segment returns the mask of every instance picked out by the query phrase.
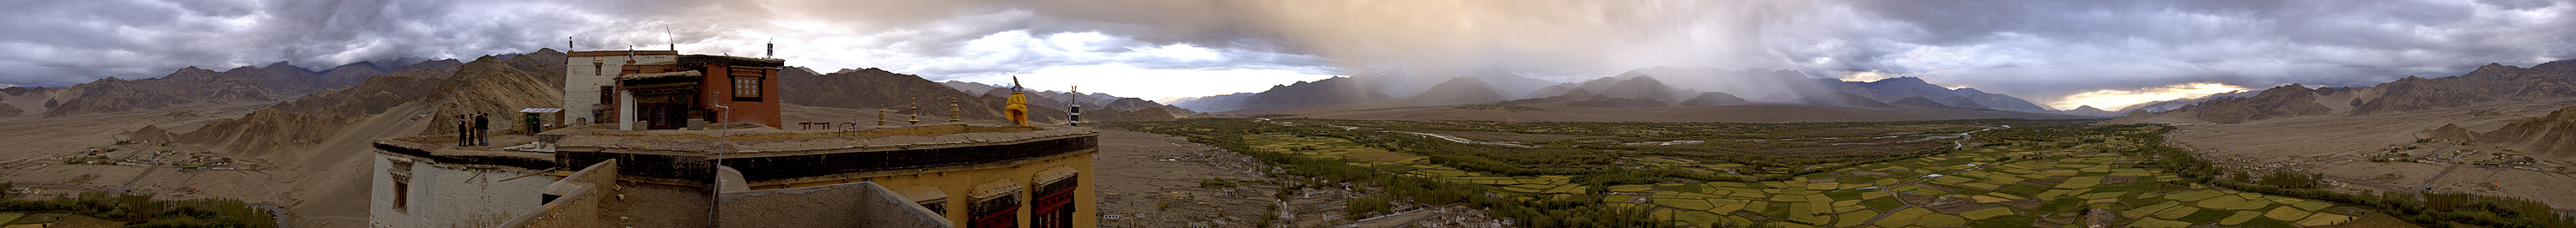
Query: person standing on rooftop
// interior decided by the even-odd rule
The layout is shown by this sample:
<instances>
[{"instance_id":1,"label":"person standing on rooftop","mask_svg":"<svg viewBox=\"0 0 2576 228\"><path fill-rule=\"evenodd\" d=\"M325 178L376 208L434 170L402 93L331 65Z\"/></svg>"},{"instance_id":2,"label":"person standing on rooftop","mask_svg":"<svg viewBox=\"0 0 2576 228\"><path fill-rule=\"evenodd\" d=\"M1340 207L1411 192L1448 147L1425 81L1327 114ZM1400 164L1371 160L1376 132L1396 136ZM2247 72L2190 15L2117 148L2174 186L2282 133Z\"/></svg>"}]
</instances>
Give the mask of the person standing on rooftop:
<instances>
[{"instance_id":1,"label":"person standing on rooftop","mask_svg":"<svg viewBox=\"0 0 2576 228\"><path fill-rule=\"evenodd\" d=\"M478 112L473 115L473 121L475 133L473 135L475 145L488 146L488 134L489 128L488 119L485 113Z\"/></svg>"}]
</instances>

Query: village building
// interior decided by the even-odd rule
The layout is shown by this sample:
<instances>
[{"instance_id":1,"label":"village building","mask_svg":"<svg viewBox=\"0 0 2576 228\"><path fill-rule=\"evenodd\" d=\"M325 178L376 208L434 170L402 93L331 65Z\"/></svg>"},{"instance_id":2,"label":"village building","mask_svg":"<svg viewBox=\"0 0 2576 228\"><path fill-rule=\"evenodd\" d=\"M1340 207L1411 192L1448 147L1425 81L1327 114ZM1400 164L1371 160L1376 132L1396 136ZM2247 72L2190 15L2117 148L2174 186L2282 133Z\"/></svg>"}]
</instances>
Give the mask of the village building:
<instances>
[{"instance_id":1,"label":"village building","mask_svg":"<svg viewBox=\"0 0 2576 228\"><path fill-rule=\"evenodd\" d=\"M777 59L709 55L681 55L668 64L652 64L632 63L622 66L612 88L619 94L613 99L617 106L619 129L665 129L698 128L707 123L734 122L758 123L768 126L781 126L780 102L776 77L784 61Z\"/></svg>"},{"instance_id":2,"label":"village building","mask_svg":"<svg viewBox=\"0 0 2576 228\"><path fill-rule=\"evenodd\" d=\"M678 56L676 51L657 51L577 51L566 53L567 59L563 95L562 119L554 122L559 123L571 123L575 125L597 123L617 123L614 100L618 96L614 87L614 78L620 75L627 64L672 64Z\"/></svg>"},{"instance_id":3,"label":"village building","mask_svg":"<svg viewBox=\"0 0 2576 228\"><path fill-rule=\"evenodd\" d=\"M808 130L780 129L775 76L779 59L675 54L668 63L628 62L615 56L601 57L619 63L618 75L606 78L607 90L618 95L600 101L617 114L606 124L575 125L530 136L496 136L494 146L455 146L453 137L434 135L377 139L373 145L370 227L1096 227L1098 220L1091 162L1098 150L1097 133L1081 127L953 124Z\"/></svg>"}]
</instances>

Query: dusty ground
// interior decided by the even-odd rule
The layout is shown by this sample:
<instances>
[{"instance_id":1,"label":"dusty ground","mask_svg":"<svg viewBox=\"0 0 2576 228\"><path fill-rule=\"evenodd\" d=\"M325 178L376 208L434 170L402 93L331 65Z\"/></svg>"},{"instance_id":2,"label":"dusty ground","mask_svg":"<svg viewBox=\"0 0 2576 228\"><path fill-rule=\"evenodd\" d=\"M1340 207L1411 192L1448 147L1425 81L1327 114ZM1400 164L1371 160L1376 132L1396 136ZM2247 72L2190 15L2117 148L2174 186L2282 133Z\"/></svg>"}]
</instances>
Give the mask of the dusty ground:
<instances>
[{"instance_id":1,"label":"dusty ground","mask_svg":"<svg viewBox=\"0 0 2576 228\"><path fill-rule=\"evenodd\" d=\"M2347 184L2343 188L2355 190L2390 191L2394 188L2431 189L2438 191L2505 195L2539 200L2562 210L2576 209L2576 195L2564 194L2565 189L2576 189L2576 176L2560 173L2472 165L2387 162L2369 162L2367 156L2383 152L2392 146L2414 145L2420 147L2410 153L2419 155L2463 149L2499 151L2495 146L2482 144L2416 143L2416 133L2453 123L2477 132L2495 130L2515 119L2545 114L2560 107L2576 105L2576 101L2561 101L2474 106L2462 108L2365 116L2324 116L2271 119L2231 125L2177 124L2180 128L2171 134L2171 144L2212 156L2223 162L2263 168L2284 168L2321 173L2347 181L2358 180L2366 183ZM2566 166L2576 161L2554 160L2543 157L2543 166ZM2505 115L2484 116L2468 115L2476 111L2491 111Z\"/></svg>"},{"instance_id":2,"label":"dusty ground","mask_svg":"<svg viewBox=\"0 0 2576 228\"><path fill-rule=\"evenodd\" d=\"M1114 227L1251 227L1269 207L1279 202L1270 195L1276 193L1276 187L1261 188L1251 187L1212 189L1201 187L1202 182L1215 179L1239 181L1271 181L1254 170L1269 168L1253 158L1190 142L1176 137L1103 128L1101 132L1100 153L1094 156L1095 172L1100 173L1098 195L1103 226Z\"/></svg>"},{"instance_id":3,"label":"dusty ground","mask_svg":"<svg viewBox=\"0 0 2576 228\"><path fill-rule=\"evenodd\" d=\"M213 120L238 117L257 108L259 104L199 106L83 117L35 118L22 117L0 120L0 132L45 132L41 134L0 134L0 141L13 142L11 147L0 147L0 160L21 164L12 169L0 170L0 181L39 185L48 185L160 194L159 198L179 199L196 198L233 198L254 204L284 207L288 212L287 224L297 227L336 227L363 226L367 217L368 177L363 170L369 169L367 142L374 138L417 134L427 122L409 119L410 115L385 115L362 118L331 138L288 153L259 153L267 156L243 156L249 152L200 149L274 165L269 169L230 171L183 171L167 167L108 165L67 165L52 159L82 151L86 148L114 145L116 134L148 125L156 125L174 132L190 132ZM195 145L177 144L168 148L184 151L194 148L222 148L222 145ZM413 105L391 109L388 113L418 113L426 109ZM55 187L50 191L76 191L71 188Z\"/></svg>"}]
</instances>

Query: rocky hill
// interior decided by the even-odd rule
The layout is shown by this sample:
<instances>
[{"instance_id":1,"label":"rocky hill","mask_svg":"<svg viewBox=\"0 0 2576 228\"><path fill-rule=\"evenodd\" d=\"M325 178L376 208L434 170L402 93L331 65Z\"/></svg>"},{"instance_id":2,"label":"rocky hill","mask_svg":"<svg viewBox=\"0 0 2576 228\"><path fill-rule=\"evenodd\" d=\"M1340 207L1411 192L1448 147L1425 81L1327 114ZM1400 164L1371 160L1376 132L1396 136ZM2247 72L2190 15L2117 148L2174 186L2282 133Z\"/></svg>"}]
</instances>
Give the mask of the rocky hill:
<instances>
[{"instance_id":1,"label":"rocky hill","mask_svg":"<svg viewBox=\"0 0 2576 228\"><path fill-rule=\"evenodd\" d=\"M518 119L518 110L529 108L562 107L563 64L567 61L564 53L545 48L537 52L523 54L504 60L491 56L484 56L458 67L453 75L444 79L424 97L423 102L434 110L429 113L432 125L427 127L426 134L443 134L456 132L454 127L442 124L452 122L458 115L481 112L505 122ZM495 126L495 134L506 134L505 127Z\"/></svg>"},{"instance_id":2,"label":"rocky hill","mask_svg":"<svg viewBox=\"0 0 2576 228\"><path fill-rule=\"evenodd\" d=\"M2356 116L2456 108L2488 104L2548 101L2576 98L2576 61L2555 61L2528 68L2489 64L2461 76L2437 78L2408 77L2370 87L2308 89L2303 85L2295 84L2254 92L2252 96L2235 97L2225 94L2209 96L2208 100L2161 112L2152 109L2181 102L2173 101L2137 105L2134 112L2113 121L2117 123L2150 122L2157 117L2188 117L2163 119L2185 119L2226 124L2280 117L2328 115Z\"/></svg>"},{"instance_id":3,"label":"rocky hill","mask_svg":"<svg viewBox=\"0 0 2576 228\"><path fill-rule=\"evenodd\" d=\"M1891 105L1911 107L1944 109L1942 108L1954 108L1929 99L1917 96L1919 97L1909 97L1889 102L1887 103Z\"/></svg>"},{"instance_id":4,"label":"rocky hill","mask_svg":"<svg viewBox=\"0 0 2576 228\"><path fill-rule=\"evenodd\" d=\"M2420 137L2424 137L2427 139L2465 141L2473 141L2477 140L2476 133L2455 124L2446 124L2435 129L2431 129L2417 133Z\"/></svg>"},{"instance_id":5,"label":"rocky hill","mask_svg":"<svg viewBox=\"0 0 2576 228\"><path fill-rule=\"evenodd\" d=\"M1606 77L1579 83L1567 83L1543 88L1531 94L1535 97L1553 97L1566 95L1575 90L1583 90L1605 98L1623 98L1636 99L1641 98L1662 101L1683 101L1695 98L1704 93L1699 91L1679 88L1665 83L1657 77L1649 75L1637 75L1629 77Z\"/></svg>"},{"instance_id":6,"label":"rocky hill","mask_svg":"<svg viewBox=\"0 0 2576 228\"><path fill-rule=\"evenodd\" d=\"M1861 95L1849 93L1841 93L1836 93L1811 96L1803 98L1801 102L1806 104L1810 104L1851 107L1872 108L1894 108L1899 106L1889 104Z\"/></svg>"},{"instance_id":7,"label":"rocky hill","mask_svg":"<svg viewBox=\"0 0 2576 228\"><path fill-rule=\"evenodd\" d=\"M1610 77L1615 78L1655 77L1665 84L1675 87L1714 92L1723 92L1749 100L1771 102L1781 102L1798 100L1806 96L1830 93L1831 88L1803 72L1791 70L1773 70L1756 68L1739 70L1733 70L1708 67L1651 67L1630 70ZM1603 92L1596 88L1595 92Z\"/></svg>"},{"instance_id":8,"label":"rocky hill","mask_svg":"<svg viewBox=\"0 0 2576 228\"><path fill-rule=\"evenodd\" d=\"M390 71L371 62L352 63L317 72L280 62L260 67L246 66L220 71L188 67L159 78L127 80L112 77L59 89L68 94L57 98L59 103L43 112L45 117L57 117L157 109L184 105L259 102L271 102L300 97L325 89L353 84Z\"/></svg>"},{"instance_id":9,"label":"rocky hill","mask_svg":"<svg viewBox=\"0 0 2576 228\"><path fill-rule=\"evenodd\" d=\"M396 68L397 72L367 78L354 85L326 90L257 110L238 118L218 120L192 131L173 135L181 143L218 146L224 150L256 155L297 150L333 137L364 115L415 115L426 114L431 123L449 123L460 113L485 112L505 121L516 116L515 111L523 108L560 106L560 84L562 72L563 54L550 49L543 49L506 60L487 55L462 65L453 60L432 61ZM392 107L415 104L430 107L422 113L388 113ZM423 130L424 134L452 134L454 125L432 124ZM512 125L496 124L494 134L505 134L512 131ZM159 129L137 129L138 134Z\"/></svg>"},{"instance_id":10,"label":"rocky hill","mask_svg":"<svg viewBox=\"0 0 2576 228\"><path fill-rule=\"evenodd\" d=\"M1299 82L1287 85L1277 85L1263 92L1244 98L1241 111L1285 110L1336 105L1376 103L1390 101L1389 96L1377 91L1371 86L1349 77L1336 77L1309 82Z\"/></svg>"},{"instance_id":11,"label":"rocky hill","mask_svg":"<svg viewBox=\"0 0 2576 228\"><path fill-rule=\"evenodd\" d=\"M1195 111L1202 112L1222 112L1240 110L1246 108L1242 101L1258 93L1237 93L1220 95L1196 97L1182 98L1170 101L1170 105Z\"/></svg>"},{"instance_id":12,"label":"rocky hill","mask_svg":"<svg viewBox=\"0 0 2576 228\"><path fill-rule=\"evenodd\" d=\"M1700 95L1677 104L1675 106L1691 107L1729 105L1745 104L1750 102L1742 98L1729 94L1721 92L1707 92Z\"/></svg>"},{"instance_id":13,"label":"rocky hill","mask_svg":"<svg viewBox=\"0 0 2576 228\"><path fill-rule=\"evenodd\" d=\"M2169 100L2132 105L2122 108L2119 112L2123 113L2134 111L2163 112L2206 101L2221 98L2249 97L2259 93L2259 91L2245 91L2241 90L2231 92L2215 94L2192 98Z\"/></svg>"},{"instance_id":14,"label":"rocky hill","mask_svg":"<svg viewBox=\"0 0 2576 228\"><path fill-rule=\"evenodd\" d=\"M1468 77L1458 77L1436 85L1404 101L1408 105L1444 105L1489 103L1510 100L1510 97L1501 92L1498 92L1496 88L1476 78Z\"/></svg>"},{"instance_id":15,"label":"rocky hill","mask_svg":"<svg viewBox=\"0 0 2576 228\"><path fill-rule=\"evenodd\" d=\"M355 85L324 90L300 99L282 102L270 107L294 113L313 115L324 115L350 117L381 112L389 108L420 99L444 82L447 77L456 73L458 69L454 67L426 68L386 74L368 79Z\"/></svg>"},{"instance_id":16,"label":"rocky hill","mask_svg":"<svg viewBox=\"0 0 2576 228\"><path fill-rule=\"evenodd\" d=\"M2561 159L2576 158L2576 106L2569 106L2552 112L2548 115L2521 119L2513 122L2500 129L2477 135L2477 139L2482 141L2502 143L2515 146L2542 157Z\"/></svg>"},{"instance_id":17,"label":"rocky hill","mask_svg":"<svg viewBox=\"0 0 2576 228\"><path fill-rule=\"evenodd\" d=\"M14 117L24 113L26 110L19 109L13 106L6 103L0 103L0 118L10 117Z\"/></svg>"},{"instance_id":18,"label":"rocky hill","mask_svg":"<svg viewBox=\"0 0 2576 228\"><path fill-rule=\"evenodd\" d=\"M949 113L949 105L953 101L961 111L962 118L994 120L1003 119L1001 112L1007 102L1007 95L970 94L957 89L912 75L895 73L875 68L843 70L827 74L819 74L800 66L781 71L781 92L798 95L785 97L783 103L812 106L861 109L866 110L883 108L891 110L892 119L899 120L909 116L911 106L918 105L922 120L944 120ZM1062 123L1069 117L1068 113L1055 107L1063 107L1060 101L1032 98L1030 113L1033 122L1046 123ZM1125 121L1124 116L1107 110L1086 110L1086 121ZM1151 112L1168 112L1160 109Z\"/></svg>"},{"instance_id":19,"label":"rocky hill","mask_svg":"<svg viewBox=\"0 0 2576 228\"><path fill-rule=\"evenodd\" d=\"M2282 117L2321 115L2329 113L2334 110L2319 102L2320 90L2312 89L2300 84L2290 84L2267 89L2254 96L2238 98L2219 98L2187 106L2166 112L2138 115L2145 112L2136 112L2111 121L2117 123L2143 122L2156 116L2177 116L2189 119L2213 123L2228 124ZM2340 89L2326 89L2326 93L2332 93Z\"/></svg>"},{"instance_id":20,"label":"rocky hill","mask_svg":"<svg viewBox=\"0 0 2576 228\"><path fill-rule=\"evenodd\" d=\"M1881 101L1893 101L1910 97L1921 97L1928 100L1939 101L1943 106L1954 107L1980 108L2038 113L2054 113L2055 111L2016 97L1999 94L1988 93L1972 88L1952 89L1929 83L1917 77L1897 77L1868 82L1848 82L1836 80L1825 80L1825 83L1831 83L1837 92L1855 94Z\"/></svg>"},{"instance_id":21,"label":"rocky hill","mask_svg":"<svg viewBox=\"0 0 2576 228\"><path fill-rule=\"evenodd\" d=\"M2064 110L2063 113L2075 115L2092 116L2103 116L2101 117L2117 116L2121 114L2121 113L2099 109L2088 105L2084 105L2074 109Z\"/></svg>"},{"instance_id":22,"label":"rocky hill","mask_svg":"<svg viewBox=\"0 0 2576 228\"><path fill-rule=\"evenodd\" d=\"M2576 97L2576 62L2558 61L2538 65L2529 69L2490 63L2462 76L2431 79L2408 77L2372 87L2380 96L2360 104L2352 111L2352 115L2364 115L2382 113L2462 107L2476 104L2508 102L2552 100Z\"/></svg>"}]
</instances>

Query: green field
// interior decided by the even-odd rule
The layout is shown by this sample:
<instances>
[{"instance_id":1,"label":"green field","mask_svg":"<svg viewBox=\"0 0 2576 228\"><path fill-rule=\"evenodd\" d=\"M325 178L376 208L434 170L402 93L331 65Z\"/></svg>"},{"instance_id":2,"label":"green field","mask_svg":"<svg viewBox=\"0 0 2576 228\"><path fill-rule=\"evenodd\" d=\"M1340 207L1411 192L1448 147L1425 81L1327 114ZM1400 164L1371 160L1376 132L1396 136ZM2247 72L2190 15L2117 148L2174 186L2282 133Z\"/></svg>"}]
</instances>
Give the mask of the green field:
<instances>
[{"instance_id":1,"label":"green field","mask_svg":"<svg viewBox=\"0 0 2576 228\"><path fill-rule=\"evenodd\" d=\"M1617 220L1620 213L1635 213L1658 224L1688 227L2083 227L2080 214L2096 208L2117 212L2116 227L2182 227L2197 224L2256 227L2333 225L2362 217L2368 210L2318 201L2237 191L2205 186L2151 165L2159 160L2130 153L2156 144L2150 140L2165 127L2145 125L2093 126L2083 122L1996 120L1862 123L1739 124L1731 123L1534 123L1378 121L1287 119L1282 120L1204 119L1127 124L1131 130L1189 136L1204 143L1237 143L1256 151L1339 162L1399 178L1417 178L1489 192L1529 207L1561 207L1568 203L1595 210L1602 220ZM1463 143L1397 132L1489 132L1462 137L1480 141L1507 141L1538 146L1529 148ZM1699 139L1699 144L1640 146L1628 143ZM1523 223L1531 225L1596 225L1558 219L1513 217L1565 223ZM1972 139L1955 136L1974 131Z\"/></svg>"}]
</instances>

